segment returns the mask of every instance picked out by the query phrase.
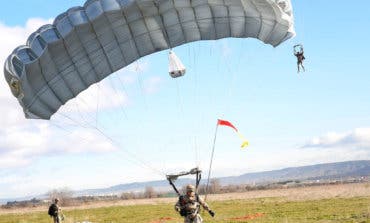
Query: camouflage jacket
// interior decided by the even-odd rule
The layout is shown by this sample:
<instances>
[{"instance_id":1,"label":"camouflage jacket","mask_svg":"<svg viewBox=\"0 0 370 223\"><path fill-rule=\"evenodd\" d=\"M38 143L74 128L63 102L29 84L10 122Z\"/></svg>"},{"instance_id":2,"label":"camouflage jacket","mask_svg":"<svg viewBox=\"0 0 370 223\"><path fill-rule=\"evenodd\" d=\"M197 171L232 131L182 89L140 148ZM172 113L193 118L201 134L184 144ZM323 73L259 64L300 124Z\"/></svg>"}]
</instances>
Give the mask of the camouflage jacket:
<instances>
[{"instance_id":1,"label":"camouflage jacket","mask_svg":"<svg viewBox=\"0 0 370 223\"><path fill-rule=\"evenodd\" d=\"M207 204L200 198L198 194L194 194L194 193L190 195L190 196L186 194L187 195L182 195L180 196L178 201L175 205L175 209L177 210L181 210L179 211L184 213L182 213L183 216L197 214L199 213L200 207L201 206L207 211L209 211L210 210Z\"/></svg>"}]
</instances>

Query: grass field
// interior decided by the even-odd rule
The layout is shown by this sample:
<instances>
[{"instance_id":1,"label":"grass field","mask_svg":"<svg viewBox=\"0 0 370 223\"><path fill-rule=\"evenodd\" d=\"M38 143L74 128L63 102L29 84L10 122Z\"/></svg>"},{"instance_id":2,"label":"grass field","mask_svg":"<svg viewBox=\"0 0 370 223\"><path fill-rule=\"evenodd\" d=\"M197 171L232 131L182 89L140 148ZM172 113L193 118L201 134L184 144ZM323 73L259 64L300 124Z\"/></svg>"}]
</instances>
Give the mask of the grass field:
<instances>
[{"instance_id":1,"label":"grass field","mask_svg":"<svg viewBox=\"0 0 370 223\"><path fill-rule=\"evenodd\" d=\"M205 211L202 215L204 218L205 222L242 222L269 223L278 222L305 223L318 222L322 223L331 222L347 222L370 223L370 196L368 196L370 188L368 186L361 186L363 189L362 194L367 196L359 196L351 190L357 189L350 185L338 195L339 187L314 188L310 190L309 188L278 191L281 196L273 196L276 192L271 192L269 197L258 197L259 191L254 191L256 198L248 198L250 195L225 196L222 200L220 196L212 198L209 204L216 213L216 217L212 220ZM90 207L70 208L64 211L66 218L64 222L69 223L73 223L87 221L97 223L122 223L126 222L131 223L157 223L164 222L169 223L182 222L181 218L173 209L174 199L155 203L130 205L116 205L105 207ZM27 211L19 211L15 213L0 213L0 223L48 223L53 221L47 216L46 210L29 210ZM295 193L298 194L305 191L316 191L323 194L323 197L312 194L306 194L306 197L293 197ZM265 190L262 194L268 194Z\"/></svg>"}]
</instances>

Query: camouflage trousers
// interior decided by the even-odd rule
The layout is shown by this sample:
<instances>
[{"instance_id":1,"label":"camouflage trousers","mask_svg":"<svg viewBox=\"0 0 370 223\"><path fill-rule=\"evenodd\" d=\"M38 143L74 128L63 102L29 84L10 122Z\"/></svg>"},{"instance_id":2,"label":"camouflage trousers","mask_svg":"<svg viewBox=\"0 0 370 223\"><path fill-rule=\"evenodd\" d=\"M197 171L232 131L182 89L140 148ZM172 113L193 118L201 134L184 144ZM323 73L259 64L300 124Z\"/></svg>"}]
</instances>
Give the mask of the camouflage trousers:
<instances>
[{"instance_id":1,"label":"camouflage trousers","mask_svg":"<svg viewBox=\"0 0 370 223\"><path fill-rule=\"evenodd\" d=\"M52 222L57 223L61 223L61 219L59 215L55 216L53 218L54 221Z\"/></svg>"},{"instance_id":2,"label":"camouflage trousers","mask_svg":"<svg viewBox=\"0 0 370 223\"><path fill-rule=\"evenodd\" d=\"M184 218L184 223L202 223L203 221L203 220L199 214L194 215L196 216L192 215L189 215Z\"/></svg>"}]
</instances>

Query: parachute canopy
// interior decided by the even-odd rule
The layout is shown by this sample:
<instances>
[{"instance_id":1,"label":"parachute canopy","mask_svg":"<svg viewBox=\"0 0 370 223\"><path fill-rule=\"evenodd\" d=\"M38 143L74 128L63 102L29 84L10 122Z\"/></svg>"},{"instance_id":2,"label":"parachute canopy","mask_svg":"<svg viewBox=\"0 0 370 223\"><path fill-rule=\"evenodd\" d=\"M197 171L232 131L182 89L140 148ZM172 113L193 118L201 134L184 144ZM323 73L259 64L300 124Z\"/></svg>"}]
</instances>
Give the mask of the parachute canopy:
<instances>
[{"instance_id":1,"label":"parachute canopy","mask_svg":"<svg viewBox=\"0 0 370 223\"><path fill-rule=\"evenodd\" d=\"M297 44L296 46L295 44L293 48L294 54L299 53L303 53L303 45L301 44Z\"/></svg>"},{"instance_id":2,"label":"parachute canopy","mask_svg":"<svg viewBox=\"0 0 370 223\"><path fill-rule=\"evenodd\" d=\"M61 106L91 85L100 81L112 73L128 65L139 58L152 53L195 41L204 40L212 40L230 37L243 38L252 37L271 45L276 46L295 35L293 25L293 16L290 0L116 0L88 0L83 7L75 7L56 17L54 23L42 26L29 37L26 45L16 48L5 62L4 71L5 77L13 94L19 101L27 118L49 119Z\"/></svg>"}]
</instances>

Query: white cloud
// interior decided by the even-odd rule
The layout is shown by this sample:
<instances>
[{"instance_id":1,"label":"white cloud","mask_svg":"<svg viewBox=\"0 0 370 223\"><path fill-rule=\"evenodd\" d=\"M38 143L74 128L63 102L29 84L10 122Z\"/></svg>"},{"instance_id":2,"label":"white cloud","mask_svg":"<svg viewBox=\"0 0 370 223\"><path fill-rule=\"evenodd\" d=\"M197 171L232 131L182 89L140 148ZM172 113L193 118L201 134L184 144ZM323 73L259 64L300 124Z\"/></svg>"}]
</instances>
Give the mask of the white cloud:
<instances>
[{"instance_id":1,"label":"white cloud","mask_svg":"<svg viewBox=\"0 0 370 223\"><path fill-rule=\"evenodd\" d=\"M43 156L91 152L96 153L111 151L115 149L108 140L95 130L91 129L84 129L84 132L77 128L69 129L68 132L55 128L54 123L48 121L26 120L21 107L11 93L9 87L2 76L0 79L0 88L5 90L0 91L0 163L0 168L11 168L29 165L36 159ZM85 113L95 111L96 107L96 93L98 89L102 99L99 103L99 110L110 109L128 105L129 101L126 95L115 89L105 81L100 84L92 86L88 90L83 92L74 102L72 101L62 108L62 111L67 113L73 111L73 107L78 103L80 112ZM51 23L51 19L47 20L35 18L27 21L25 27L18 26L14 27L9 27L0 23L0 54L0 65L4 64L5 60L8 56L17 46L25 44L29 35L44 24ZM147 69L147 64L142 65L139 63L136 67L132 66L131 69ZM111 96L111 100L107 100L107 95ZM127 80L127 84L132 83Z\"/></svg>"},{"instance_id":2,"label":"white cloud","mask_svg":"<svg viewBox=\"0 0 370 223\"><path fill-rule=\"evenodd\" d=\"M24 45L29 35L36 30L42 25L47 23L51 23L53 19L46 20L38 18L34 18L28 20L25 27L18 26L12 27L7 26L0 22L0 33L3 33L0 37L0 65L2 66L6 59L15 48L20 45ZM0 83L0 88L5 90L0 91L0 112L2 116L0 120L0 126L13 126L23 122L22 112L20 108L16 99L12 95L9 88L2 75L1 74Z\"/></svg>"},{"instance_id":3,"label":"white cloud","mask_svg":"<svg viewBox=\"0 0 370 223\"><path fill-rule=\"evenodd\" d=\"M352 131L348 132L342 133L331 132L323 136L313 138L309 142L302 146L304 148L341 148L366 149L370 150L370 128L357 128Z\"/></svg>"},{"instance_id":4,"label":"white cloud","mask_svg":"<svg viewBox=\"0 0 370 223\"><path fill-rule=\"evenodd\" d=\"M84 132L77 129L68 132L64 132L44 123L35 123L32 125L27 125L11 128L1 133L5 139L1 142L2 146L0 149L0 168L15 167L24 166L30 164L35 159L42 156L49 156L90 152L96 153L109 152L117 149L112 145L97 132L93 130L84 129Z\"/></svg>"},{"instance_id":5,"label":"white cloud","mask_svg":"<svg viewBox=\"0 0 370 223\"><path fill-rule=\"evenodd\" d=\"M100 82L102 83L92 85L86 90L82 92L75 98L68 101L65 105L61 107L59 112L67 113L76 112L76 104L78 104L78 112L85 112L87 113L96 112L97 106L99 110L114 109L122 106L124 107L129 104L129 100L126 94L121 91L117 88L111 85L109 85L107 81Z\"/></svg>"}]
</instances>

